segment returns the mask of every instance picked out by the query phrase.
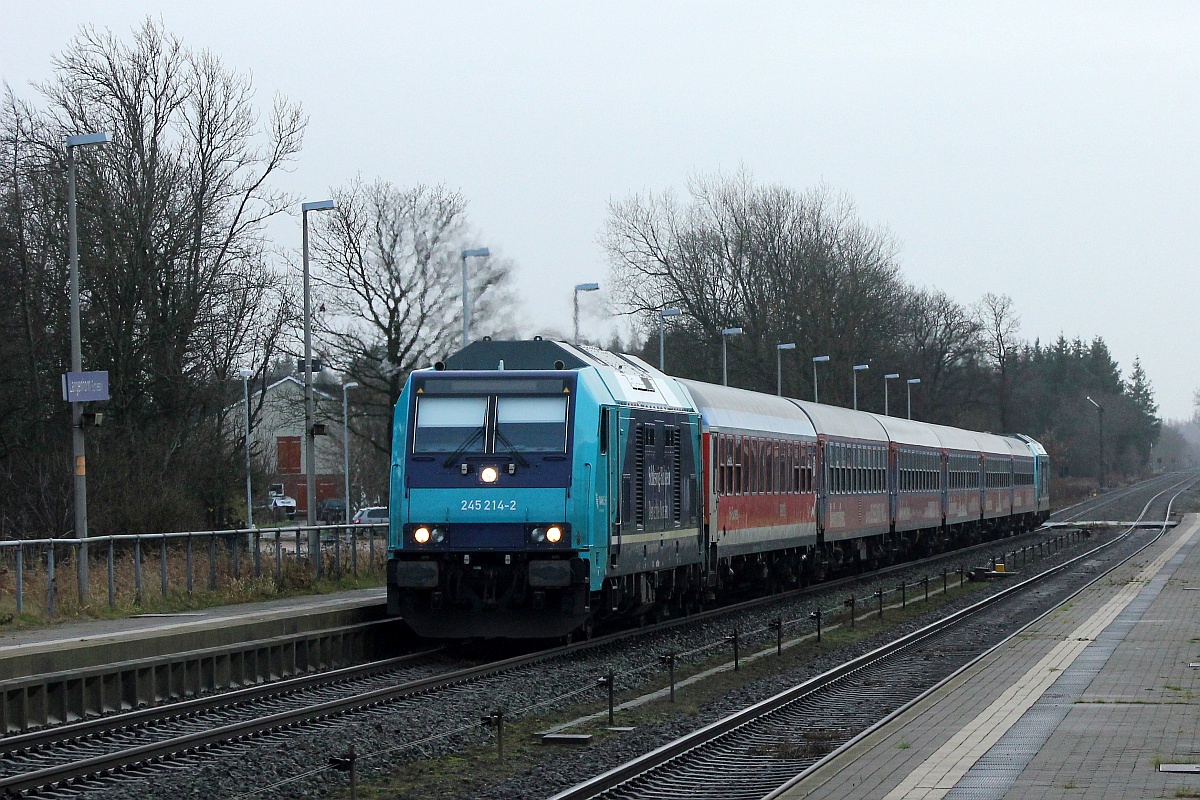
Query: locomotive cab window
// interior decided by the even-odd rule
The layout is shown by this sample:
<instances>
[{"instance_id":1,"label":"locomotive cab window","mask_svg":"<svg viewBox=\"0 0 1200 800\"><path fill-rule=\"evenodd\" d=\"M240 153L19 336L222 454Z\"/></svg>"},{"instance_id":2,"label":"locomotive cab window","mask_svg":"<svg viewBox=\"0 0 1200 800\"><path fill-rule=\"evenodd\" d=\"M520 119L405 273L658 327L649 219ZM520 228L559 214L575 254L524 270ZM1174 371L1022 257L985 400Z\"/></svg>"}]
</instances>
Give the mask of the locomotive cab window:
<instances>
[{"instance_id":1,"label":"locomotive cab window","mask_svg":"<svg viewBox=\"0 0 1200 800\"><path fill-rule=\"evenodd\" d=\"M496 452L561 453L566 452L567 434L567 396L538 397L500 396L497 402L496 433Z\"/></svg>"},{"instance_id":2,"label":"locomotive cab window","mask_svg":"<svg viewBox=\"0 0 1200 800\"><path fill-rule=\"evenodd\" d=\"M486 397L426 397L419 398L417 406L417 415L414 445L415 451L440 453L465 452L479 453L484 451L486 441L485 432L488 402Z\"/></svg>"}]
</instances>

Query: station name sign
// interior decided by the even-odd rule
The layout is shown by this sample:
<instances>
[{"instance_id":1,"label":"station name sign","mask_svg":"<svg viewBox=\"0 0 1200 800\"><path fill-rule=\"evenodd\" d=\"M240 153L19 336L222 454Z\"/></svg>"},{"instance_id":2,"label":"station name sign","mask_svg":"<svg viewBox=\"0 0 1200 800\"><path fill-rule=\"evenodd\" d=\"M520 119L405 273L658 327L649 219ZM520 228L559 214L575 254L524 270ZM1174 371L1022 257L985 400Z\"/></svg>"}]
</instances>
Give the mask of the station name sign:
<instances>
[{"instance_id":1,"label":"station name sign","mask_svg":"<svg viewBox=\"0 0 1200 800\"><path fill-rule=\"evenodd\" d=\"M106 401L110 399L109 390L109 375L107 371L97 371L95 372L70 372L62 375L63 400L67 402L91 402Z\"/></svg>"}]
</instances>

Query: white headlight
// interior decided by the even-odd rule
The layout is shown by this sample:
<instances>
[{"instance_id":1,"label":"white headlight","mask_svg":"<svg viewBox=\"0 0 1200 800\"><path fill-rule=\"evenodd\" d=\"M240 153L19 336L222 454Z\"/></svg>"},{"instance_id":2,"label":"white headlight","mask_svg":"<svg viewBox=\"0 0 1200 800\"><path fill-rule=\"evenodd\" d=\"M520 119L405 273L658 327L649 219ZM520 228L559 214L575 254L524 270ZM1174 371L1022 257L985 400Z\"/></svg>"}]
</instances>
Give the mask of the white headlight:
<instances>
[{"instance_id":1,"label":"white headlight","mask_svg":"<svg viewBox=\"0 0 1200 800\"><path fill-rule=\"evenodd\" d=\"M546 540L552 543L556 543L560 541L562 537L562 529L558 526L550 526L546 532Z\"/></svg>"},{"instance_id":2,"label":"white headlight","mask_svg":"<svg viewBox=\"0 0 1200 800\"><path fill-rule=\"evenodd\" d=\"M490 484L496 482L499 473L495 467L488 466L481 470L480 475L482 482Z\"/></svg>"},{"instance_id":3,"label":"white headlight","mask_svg":"<svg viewBox=\"0 0 1200 800\"><path fill-rule=\"evenodd\" d=\"M530 532L530 536L533 541L539 543L545 540L546 536L545 532L541 527L535 528Z\"/></svg>"},{"instance_id":4,"label":"white headlight","mask_svg":"<svg viewBox=\"0 0 1200 800\"><path fill-rule=\"evenodd\" d=\"M426 544L430 539L430 530L426 527L422 526L414 530L413 535L415 541L419 544Z\"/></svg>"}]
</instances>

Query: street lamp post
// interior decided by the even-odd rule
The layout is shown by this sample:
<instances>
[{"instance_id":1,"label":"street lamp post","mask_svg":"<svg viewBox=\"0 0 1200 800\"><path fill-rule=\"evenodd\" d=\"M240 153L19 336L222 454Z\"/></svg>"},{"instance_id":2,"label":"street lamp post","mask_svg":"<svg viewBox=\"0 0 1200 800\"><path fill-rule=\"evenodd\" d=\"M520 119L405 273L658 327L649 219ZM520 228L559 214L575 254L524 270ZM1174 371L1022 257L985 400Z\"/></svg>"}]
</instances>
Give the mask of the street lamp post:
<instances>
[{"instance_id":1,"label":"street lamp post","mask_svg":"<svg viewBox=\"0 0 1200 800\"><path fill-rule=\"evenodd\" d=\"M831 356L825 355L821 356L813 357L813 376L814 398L814 403L819 403L819 398L817 372L817 368L816 366L818 362L828 362Z\"/></svg>"},{"instance_id":2,"label":"street lamp post","mask_svg":"<svg viewBox=\"0 0 1200 800\"><path fill-rule=\"evenodd\" d=\"M82 371L81 327L76 199L76 164L74 151L76 147L107 143L111 140L107 131L66 137L68 169L68 210L71 352L71 371L77 373ZM86 489L86 457L84 433L82 422L83 402L72 402L72 441L74 468L74 494L75 534L78 539L88 538L87 494ZM80 545L77 572L81 603L86 602L88 582L88 558L86 545Z\"/></svg>"},{"instance_id":3,"label":"street lamp post","mask_svg":"<svg viewBox=\"0 0 1200 800\"><path fill-rule=\"evenodd\" d=\"M782 397L782 380L781 355L784 350L793 350L797 348L795 343L777 344L777 395Z\"/></svg>"},{"instance_id":4,"label":"street lamp post","mask_svg":"<svg viewBox=\"0 0 1200 800\"><path fill-rule=\"evenodd\" d=\"M674 317L682 315L681 309L675 308L659 310L660 346L660 371L665 372L665 319L668 317Z\"/></svg>"},{"instance_id":5,"label":"street lamp post","mask_svg":"<svg viewBox=\"0 0 1200 800\"><path fill-rule=\"evenodd\" d=\"M335 207L333 199L302 203L302 235L304 346L305 425L306 517L308 526L316 526L316 503L314 407L313 368L311 338L311 287L309 261L309 237L308 212L330 210ZM319 576L320 570L319 533L314 529L309 532L310 558Z\"/></svg>"},{"instance_id":6,"label":"street lamp post","mask_svg":"<svg viewBox=\"0 0 1200 800\"><path fill-rule=\"evenodd\" d=\"M723 373L723 385L728 386L728 370L727 347L728 337L732 335L739 335L743 333L743 329L739 327L726 328L721 331L722 337Z\"/></svg>"},{"instance_id":7,"label":"street lamp post","mask_svg":"<svg viewBox=\"0 0 1200 800\"><path fill-rule=\"evenodd\" d=\"M350 483L349 460L348 415L348 390L360 387L358 382L350 381L342 385L343 403L343 433L344 467L345 509L345 522L350 523Z\"/></svg>"},{"instance_id":8,"label":"street lamp post","mask_svg":"<svg viewBox=\"0 0 1200 800\"><path fill-rule=\"evenodd\" d=\"M893 373L884 375L885 387L885 416L889 416L888 387L888 381L891 379L897 379L900 377L898 373Z\"/></svg>"},{"instance_id":9,"label":"street lamp post","mask_svg":"<svg viewBox=\"0 0 1200 800\"><path fill-rule=\"evenodd\" d=\"M253 370L243 368L238 372L243 381L245 412L244 416L245 450L245 457L247 517L247 527L254 528L252 505L251 451L250 435L251 435L249 395L248 388L248 381L254 374Z\"/></svg>"},{"instance_id":10,"label":"street lamp post","mask_svg":"<svg viewBox=\"0 0 1200 800\"><path fill-rule=\"evenodd\" d=\"M869 369L869 365L864 364L862 365L854 365L852 369L853 383L853 406L854 410L857 410L857 372L867 370Z\"/></svg>"},{"instance_id":11,"label":"street lamp post","mask_svg":"<svg viewBox=\"0 0 1200 800\"><path fill-rule=\"evenodd\" d=\"M468 281L467 259L471 257L490 257L490 250L486 247L472 249L466 249L461 252L462 266L462 305L463 327L463 345L464 349L470 342L470 332L471 308Z\"/></svg>"},{"instance_id":12,"label":"street lamp post","mask_svg":"<svg viewBox=\"0 0 1200 800\"><path fill-rule=\"evenodd\" d=\"M907 417L910 421L912 419L911 396L911 390L913 385L922 383L920 378L915 378L906 380L907 386Z\"/></svg>"},{"instance_id":13,"label":"street lamp post","mask_svg":"<svg viewBox=\"0 0 1200 800\"><path fill-rule=\"evenodd\" d=\"M600 287L598 283L583 283L578 284L574 287L573 306L573 311L574 333L573 343L578 344L579 340L579 301L578 296L581 291L584 292L598 291Z\"/></svg>"},{"instance_id":14,"label":"street lamp post","mask_svg":"<svg viewBox=\"0 0 1200 800\"><path fill-rule=\"evenodd\" d=\"M1085 398L1098 409L1099 456L1099 487L1104 490L1106 483L1106 474L1104 452L1104 439L1103 430L1104 408L1089 396Z\"/></svg>"}]
</instances>

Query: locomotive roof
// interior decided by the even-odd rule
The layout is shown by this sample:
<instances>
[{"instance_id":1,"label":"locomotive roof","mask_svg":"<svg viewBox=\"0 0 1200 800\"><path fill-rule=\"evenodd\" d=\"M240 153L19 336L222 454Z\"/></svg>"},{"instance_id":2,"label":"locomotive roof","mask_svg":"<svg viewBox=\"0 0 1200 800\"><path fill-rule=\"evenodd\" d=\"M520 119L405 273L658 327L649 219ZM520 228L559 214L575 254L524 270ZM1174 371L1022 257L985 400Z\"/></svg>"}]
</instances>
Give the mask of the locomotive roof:
<instances>
[{"instance_id":1,"label":"locomotive roof","mask_svg":"<svg viewBox=\"0 0 1200 800\"><path fill-rule=\"evenodd\" d=\"M771 395L684 379L676 379L690 394L706 425L726 429L737 429L815 438L816 431L810 418L787 399Z\"/></svg>"},{"instance_id":2,"label":"locomotive roof","mask_svg":"<svg viewBox=\"0 0 1200 800\"><path fill-rule=\"evenodd\" d=\"M1027 445L1027 446L1035 455L1042 456L1048 455L1044 447L1036 440L1024 434L1010 434L1010 436L1018 439Z\"/></svg>"},{"instance_id":3,"label":"locomotive roof","mask_svg":"<svg viewBox=\"0 0 1200 800\"><path fill-rule=\"evenodd\" d=\"M502 370L506 371L567 370L594 368L615 401L623 405L693 411L693 405L674 379L654 369L634 356L618 354L592 347L537 337L531 340L478 340L447 358L444 365L446 370Z\"/></svg>"}]
</instances>

